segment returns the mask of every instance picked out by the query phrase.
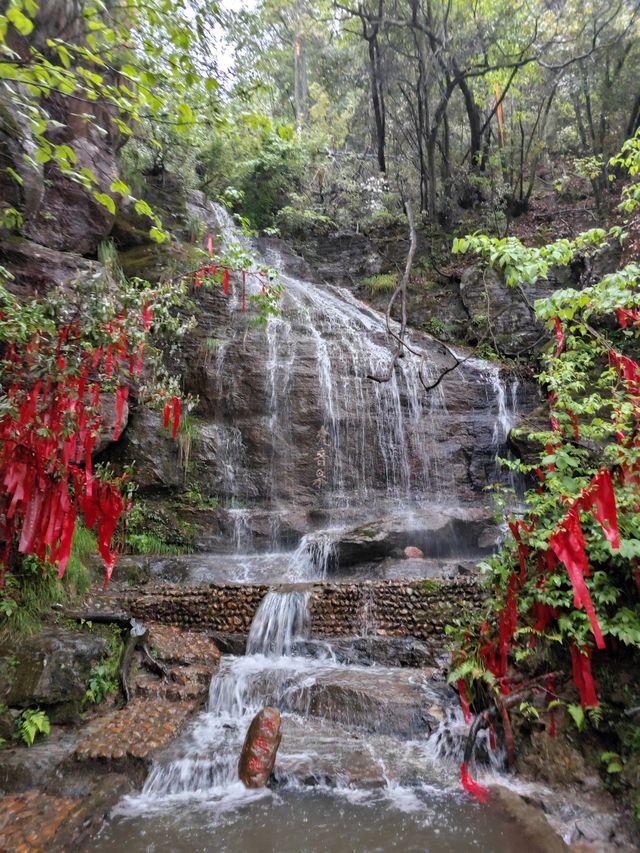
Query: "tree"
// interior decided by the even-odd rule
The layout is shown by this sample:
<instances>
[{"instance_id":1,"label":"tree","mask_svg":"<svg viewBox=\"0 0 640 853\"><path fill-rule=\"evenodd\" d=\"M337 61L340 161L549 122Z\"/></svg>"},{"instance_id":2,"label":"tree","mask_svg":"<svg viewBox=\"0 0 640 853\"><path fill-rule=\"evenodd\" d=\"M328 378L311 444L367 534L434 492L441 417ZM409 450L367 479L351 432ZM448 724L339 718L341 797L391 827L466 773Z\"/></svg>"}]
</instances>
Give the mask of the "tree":
<instances>
[{"instance_id":1,"label":"tree","mask_svg":"<svg viewBox=\"0 0 640 853\"><path fill-rule=\"evenodd\" d=\"M123 3L77 3L72 0L49 0L39 6L34 0L9 0L0 19L0 127L11 164L2 168L16 186L14 195L18 203L4 212L5 222L14 220L16 208L23 207L19 217L28 216L37 205L44 178L59 174L85 188L101 206L114 213L118 196L129 198L129 187L115 175L110 179L99 176L83 162L82 152L73 141L90 127L119 146L145 118L171 124L186 134L197 120L191 104L208 100L217 88L207 45L217 13L215 4L194 5L183 0L127 0ZM161 241L165 236L158 219L141 203L138 209L151 215L151 236Z\"/></svg>"}]
</instances>

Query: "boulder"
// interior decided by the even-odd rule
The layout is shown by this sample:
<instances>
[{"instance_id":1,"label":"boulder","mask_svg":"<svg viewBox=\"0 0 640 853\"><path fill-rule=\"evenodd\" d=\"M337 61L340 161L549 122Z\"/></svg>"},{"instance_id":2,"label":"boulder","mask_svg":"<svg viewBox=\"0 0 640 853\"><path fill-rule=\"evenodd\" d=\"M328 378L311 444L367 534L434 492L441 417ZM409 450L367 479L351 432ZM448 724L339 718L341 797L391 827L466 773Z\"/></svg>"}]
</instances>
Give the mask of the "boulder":
<instances>
[{"instance_id":1,"label":"boulder","mask_svg":"<svg viewBox=\"0 0 640 853\"><path fill-rule=\"evenodd\" d=\"M566 853L570 849L561 837L553 829L546 818L543 811L528 803L517 793L501 785L491 785L492 803L493 807L504 813L509 820L517 824L522 836L522 847L531 853Z\"/></svg>"},{"instance_id":2,"label":"boulder","mask_svg":"<svg viewBox=\"0 0 640 853\"><path fill-rule=\"evenodd\" d=\"M405 558L420 558L424 557L424 552L420 548L413 546L406 546L403 552Z\"/></svg>"},{"instance_id":3,"label":"boulder","mask_svg":"<svg viewBox=\"0 0 640 853\"><path fill-rule=\"evenodd\" d=\"M246 736L239 761L238 772L240 779L247 788L262 788L266 785L274 768L277 751L280 744L281 736L280 728L281 722L280 712L276 708L266 707L255 716L251 723Z\"/></svg>"},{"instance_id":4,"label":"boulder","mask_svg":"<svg viewBox=\"0 0 640 853\"><path fill-rule=\"evenodd\" d=\"M103 274L103 266L95 261L89 261L74 252L61 252L33 241L16 236L10 236L0 241L0 255L3 259L3 264L14 277L11 283L11 291L21 298L27 298L34 295L42 296L52 289L69 285L73 281L81 277L84 281L90 276L98 276Z\"/></svg>"},{"instance_id":5,"label":"boulder","mask_svg":"<svg viewBox=\"0 0 640 853\"><path fill-rule=\"evenodd\" d=\"M48 628L40 633L25 639L15 646L4 646L0 652L0 701L11 707L30 707L39 706L46 711L54 722L77 722L91 672L94 668L108 653L108 642L104 639L87 633L57 628Z\"/></svg>"},{"instance_id":6,"label":"boulder","mask_svg":"<svg viewBox=\"0 0 640 853\"><path fill-rule=\"evenodd\" d=\"M488 535L497 529L492 513L476 507L442 507L434 506L413 515L382 518L360 526L346 529L333 533L333 554L328 567L330 572L337 572L345 568L394 556L412 557L407 551L417 550L420 556L431 558L460 557L475 557L490 553L494 548L495 536ZM308 537L309 547L317 541L313 534Z\"/></svg>"},{"instance_id":7,"label":"boulder","mask_svg":"<svg viewBox=\"0 0 640 853\"><path fill-rule=\"evenodd\" d=\"M377 666L361 669L342 669L330 668L304 683L289 700L292 711L334 721L342 725L373 733L409 737L434 731L444 717L444 705L451 699L448 688L427 686L427 681L431 673L429 669L416 670Z\"/></svg>"}]
</instances>

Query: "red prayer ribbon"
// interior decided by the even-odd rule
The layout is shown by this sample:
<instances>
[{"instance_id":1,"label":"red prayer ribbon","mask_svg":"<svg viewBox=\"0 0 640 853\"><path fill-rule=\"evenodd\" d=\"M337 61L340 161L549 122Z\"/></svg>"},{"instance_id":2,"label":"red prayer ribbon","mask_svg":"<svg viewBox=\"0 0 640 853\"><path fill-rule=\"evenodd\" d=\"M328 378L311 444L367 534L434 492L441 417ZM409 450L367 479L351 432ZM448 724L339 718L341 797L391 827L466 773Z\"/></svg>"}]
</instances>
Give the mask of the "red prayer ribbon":
<instances>
[{"instance_id":1,"label":"red prayer ribbon","mask_svg":"<svg viewBox=\"0 0 640 853\"><path fill-rule=\"evenodd\" d=\"M605 644L589 592L585 584L584 575L589 576L589 569L586 554L586 545L582 531L577 506L570 509L561 526L550 538L550 545L559 560L565 565L574 589L574 604L576 608L584 607L592 629L598 648L604 648Z\"/></svg>"},{"instance_id":2,"label":"red prayer ribbon","mask_svg":"<svg viewBox=\"0 0 640 853\"><path fill-rule=\"evenodd\" d=\"M460 766L461 776L461 781L463 788L479 800L480 803L484 804L488 801L490 794L489 789L479 783L470 775L467 763L463 762Z\"/></svg>"}]
</instances>

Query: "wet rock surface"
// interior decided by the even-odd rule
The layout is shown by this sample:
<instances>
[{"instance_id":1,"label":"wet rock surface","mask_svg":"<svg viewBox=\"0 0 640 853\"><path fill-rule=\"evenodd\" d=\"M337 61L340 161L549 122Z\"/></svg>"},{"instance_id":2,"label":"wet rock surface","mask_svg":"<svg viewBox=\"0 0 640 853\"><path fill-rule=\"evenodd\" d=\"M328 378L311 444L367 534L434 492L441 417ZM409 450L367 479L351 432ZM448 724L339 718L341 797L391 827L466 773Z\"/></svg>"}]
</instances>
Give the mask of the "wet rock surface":
<instances>
[{"instance_id":1,"label":"wet rock surface","mask_svg":"<svg viewBox=\"0 0 640 853\"><path fill-rule=\"evenodd\" d=\"M302 686L291 705L292 709L299 712L378 734L390 734L406 737L432 731L444 717L443 705L453 697L444 687L439 694L432 687L427 690L428 670L418 671L391 669L376 667L366 670L347 669L330 671L316 676L312 683Z\"/></svg>"},{"instance_id":2,"label":"wet rock surface","mask_svg":"<svg viewBox=\"0 0 640 853\"><path fill-rule=\"evenodd\" d=\"M515 792L500 785L492 785L490 789L492 797L492 803L505 812L519 827L522 834L523 850L526 846L528 853L568 853L570 848L551 826L541 810L529 804Z\"/></svg>"},{"instance_id":3,"label":"wet rock surface","mask_svg":"<svg viewBox=\"0 0 640 853\"><path fill-rule=\"evenodd\" d=\"M422 511L414 517L384 518L370 521L366 524L332 534L332 549L333 562L329 564L329 570L334 573L349 567L392 556L410 558L428 557L433 558L476 556L492 551L497 533L493 514L478 508L446 507L433 507ZM314 533L308 537L310 543L314 543ZM318 534L319 540L324 535Z\"/></svg>"},{"instance_id":4,"label":"wet rock surface","mask_svg":"<svg viewBox=\"0 0 640 853\"><path fill-rule=\"evenodd\" d=\"M25 707L42 706L54 722L70 722L77 721L91 671L107 655L108 645L105 639L84 632L55 628L50 628L33 637L24 639L16 646L2 647L0 659L0 698L6 705L14 707Z\"/></svg>"},{"instance_id":5,"label":"wet rock surface","mask_svg":"<svg viewBox=\"0 0 640 853\"><path fill-rule=\"evenodd\" d=\"M500 352L505 355L514 355L520 350L524 350L543 345L547 339L547 335L542 325L536 320L533 305L536 298L540 298L552 292L553 287L544 281L539 283L534 294L525 294L522 288L508 287L499 274L490 269L485 269L479 265L469 267L464 271L460 283L460 294L471 321L481 334L488 320L492 331L492 339L500 348Z\"/></svg>"}]
</instances>

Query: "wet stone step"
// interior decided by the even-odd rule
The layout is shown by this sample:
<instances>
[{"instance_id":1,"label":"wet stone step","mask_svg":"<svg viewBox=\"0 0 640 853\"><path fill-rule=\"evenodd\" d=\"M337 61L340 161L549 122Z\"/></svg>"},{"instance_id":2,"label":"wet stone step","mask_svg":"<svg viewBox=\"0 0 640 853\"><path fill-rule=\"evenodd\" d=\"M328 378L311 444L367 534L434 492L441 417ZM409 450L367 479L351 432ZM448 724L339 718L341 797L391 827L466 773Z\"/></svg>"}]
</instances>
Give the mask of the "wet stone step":
<instances>
[{"instance_id":1,"label":"wet stone step","mask_svg":"<svg viewBox=\"0 0 640 853\"><path fill-rule=\"evenodd\" d=\"M136 674L135 681L136 696L157 700L166 700L174 702L189 701L197 701L201 703L206 699L213 670L207 666L189 665L191 666L174 666L170 668L170 680L162 680L149 672L141 671Z\"/></svg>"},{"instance_id":2,"label":"wet stone step","mask_svg":"<svg viewBox=\"0 0 640 853\"><path fill-rule=\"evenodd\" d=\"M52 796L35 790L16 796L0 798L0 851L11 851L11 853L26 853L26 851L43 851L51 849L51 843L60 828L78 806L77 800Z\"/></svg>"},{"instance_id":3,"label":"wet stone step","mask_svg":"<svg viewBox=\"0 0 640 853\"><path fill-rule=\"evenodd\" d=\"M150 645L157 657L166 662L187 665L201 665L209 667L210 672L218 665L221 653L213 639L202 632L180 630L174 626L150 622L148 626L150 634Z\"/></svg>"},{"instance_id":4,"label":"wet stone step","mask_svg":"<svg viewBox=\"0 0 640 853\"><path fill-rule=\"evenodd\" d=\"M155 752L164 746L177 735L195 707L195 703L189 701L175 702L138 698L125 708L112 714L101 728L77 746L74 755L77 761L91 761L116 762L131 759L149 761Z\"/></svg>"},{"instance_id":5,"label":"wet stone step","mask_svg":"<svg viewBox=\"0 0 640 853\"><path fill-rule=\"evenodd\" d=\"M448 688L434 689L432 682L427 682L431 673L427 670L400 669L380 667L350 668L328 668L303 682L298 689L290 694L287 700L288 709L302 714L323 718L370 732L408 737L433 731L444 718L444 707L452 701L452 695Z\"/></svg>"}]
</instances>

